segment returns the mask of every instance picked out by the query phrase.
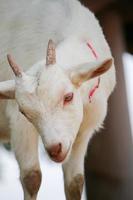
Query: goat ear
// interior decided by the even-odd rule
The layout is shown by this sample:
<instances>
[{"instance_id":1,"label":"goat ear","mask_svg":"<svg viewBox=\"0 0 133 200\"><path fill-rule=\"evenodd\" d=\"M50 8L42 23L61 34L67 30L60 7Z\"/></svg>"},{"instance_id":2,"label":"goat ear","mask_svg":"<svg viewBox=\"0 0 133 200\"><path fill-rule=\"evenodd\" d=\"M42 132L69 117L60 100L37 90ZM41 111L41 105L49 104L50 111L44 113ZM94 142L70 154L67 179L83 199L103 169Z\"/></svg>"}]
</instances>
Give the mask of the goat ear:
<instances>
[{"instance_id":1,"label":"goat ear","mask_svg":"<svg viewBox=\"0 0 133 200\"><path fill-rule=\"evenodd\" d=\"M111 59L113 58L108 58L110 59L107 59L103 61L98 62L86 63L82 65L80 65L75 69L73 70L69 73L71 81L72 81L72 83L78 87L84 82L92 78L94 78L103 74L107 71L109 70L112 65L113 60Z\"/></svg>"},{"instance_id":2,"label":"goat ear","mask_svg":"<svg viewBox=\"0 0 133 200\"><path fill-rule=\"evenodd\" d=\"M15 97L15 81L13 80L8 80L10 81L6 81L0 82L0 99L14 99Z\"/></svg>"}]
</instances>

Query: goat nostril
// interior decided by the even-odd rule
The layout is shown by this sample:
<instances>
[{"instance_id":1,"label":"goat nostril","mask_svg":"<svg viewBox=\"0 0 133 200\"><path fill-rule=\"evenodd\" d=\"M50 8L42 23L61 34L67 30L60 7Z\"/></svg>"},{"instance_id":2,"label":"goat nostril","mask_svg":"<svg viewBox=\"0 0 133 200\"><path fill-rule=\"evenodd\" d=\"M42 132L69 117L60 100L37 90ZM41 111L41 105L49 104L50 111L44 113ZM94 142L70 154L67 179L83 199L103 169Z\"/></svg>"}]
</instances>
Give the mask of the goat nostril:
<instances>
[{"instance_id":1,"label":"goat nostril","mask_svg":"<svg viewBox=\"0 0 133 200\"><path fill-rule=\"evenodd\" d=\"M59 155L62 151L62 144L60 143L52 146L50 146L52 147L48 149L48 151L51 157L55 157Z\"/></svg>"}]
</instances>

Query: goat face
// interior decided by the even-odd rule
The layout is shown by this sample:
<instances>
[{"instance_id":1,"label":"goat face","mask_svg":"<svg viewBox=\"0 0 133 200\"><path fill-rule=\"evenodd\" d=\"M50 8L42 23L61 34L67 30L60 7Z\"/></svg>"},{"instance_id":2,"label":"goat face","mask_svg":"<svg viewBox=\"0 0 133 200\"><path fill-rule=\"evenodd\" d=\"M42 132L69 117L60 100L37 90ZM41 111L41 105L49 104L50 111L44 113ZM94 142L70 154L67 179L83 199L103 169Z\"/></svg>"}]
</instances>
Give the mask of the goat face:
<instances>
[{"instance_id":1,"label":"goat face","mask_svg":"<svg viewBox=\"0 0 133 200\"><path fill-rule=\"evenodd\" d=\"M110 68L112 63L112 59L107 59L106 61L93 63L87 63L77 67L76 70L63 71L65 70L56 63L55 49L54 44L50 39L48 46L46 64L41 64L41 68L39 72L35 73L32 75L28 73L24 73L20 67L14 62L11 56L8 56L8 61L14 72L16 76L15 82L12 81L12 85L6 82L5 83L4 87L0 86L0 97L4 98L15 98L18 104L19 109L22 114L34 125L40 134L45 147L49 154L52 160L58 162L62 162L66 157L69 153L73 144L77 134L82 121L83 115L83 104L79 88L82 83L83 82L92 78L100 75L105 72Z\"/></svg>"},{"instance_id":2,"label":"goat face","mask_svg":"<svg viewBox=\"0 0 133 200\"><path fill-rule=\"evenodd\" d=\"M37 91L37 95L42 102L43 106L43 118L41 126L41 133L44 144L46 148L51 156L53 155L56 154L56 150L58 151L60 145L61 147L61 152L62 150L61 158L59 156L59 160L62 160L71 147L73 143L77 133L82 120L83 114L83 106L81 98L79 92L74 86L68 77L64 72L58 65L53 65L55 66L51 66L43 71L40 77L38 86ZM54 145L55 147L55 153L54 150ZM54 157L54 155L53 158L55 161Z\"/></svg>"}]
</instances>

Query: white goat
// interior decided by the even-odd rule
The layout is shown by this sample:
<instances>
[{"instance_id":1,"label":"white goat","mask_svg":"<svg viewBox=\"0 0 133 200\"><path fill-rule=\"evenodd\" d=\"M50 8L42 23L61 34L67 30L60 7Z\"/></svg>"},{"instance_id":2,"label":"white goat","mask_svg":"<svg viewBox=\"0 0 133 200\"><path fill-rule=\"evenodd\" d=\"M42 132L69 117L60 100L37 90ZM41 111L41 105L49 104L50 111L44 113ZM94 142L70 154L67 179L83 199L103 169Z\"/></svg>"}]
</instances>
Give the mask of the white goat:
<instances>
[{"instance_id":1,"label":"white goat","mask_svg":"<svg viewBox=\"0 0 133 200\"><path fill-rule=\"evenodd\" d=\"M92 13L88 9L81 5L79 1L75 0L22 0L1 0L0 9L0 97L2 100L0 102L0 132L1 136L10 133L11 143L20 168L20 177L24 193L24 200L35 200L41 183L41 173L38 158L38 137L40 135L45 148L51 159L57 162L63 162L63 166L66 196L67 200L80 200L81 196L84 179L84 158L88 143L93 133L101 127L105 118L107 111L107 101L115 85L115 70L110 50L98 22ZM22 68L18 66L10 55L8 55L8 61L15 75L15 81L6 59L6 54L11 52L16 58L18 63L22 64L27 72L23 72ZM2 99L13 99L9 101ZM30 69L26 66L32 66ZM43 60L44 56L47 58Z\"/></svg>"}]
</instances>

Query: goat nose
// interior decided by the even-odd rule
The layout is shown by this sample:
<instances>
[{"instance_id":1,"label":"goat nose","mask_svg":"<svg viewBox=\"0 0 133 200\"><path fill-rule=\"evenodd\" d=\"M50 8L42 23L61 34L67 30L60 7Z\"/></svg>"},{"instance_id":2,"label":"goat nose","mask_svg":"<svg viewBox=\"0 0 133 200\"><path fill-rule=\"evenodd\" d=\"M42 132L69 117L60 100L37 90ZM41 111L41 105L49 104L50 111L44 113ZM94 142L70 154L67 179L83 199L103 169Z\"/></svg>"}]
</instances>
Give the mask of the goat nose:
<instances>
[{"instance_id":1,"label":"goat nose","mask_svg":"<svg viewBox=\"0 0 133 200\"><path fill-rule=\"evenodd\" d=\"M49 148L47 149L48 153L53 160L58 160L58 159L60 156L62 152L62 144L60 143L53 145Z\"/></svg>"}]
</instances>

